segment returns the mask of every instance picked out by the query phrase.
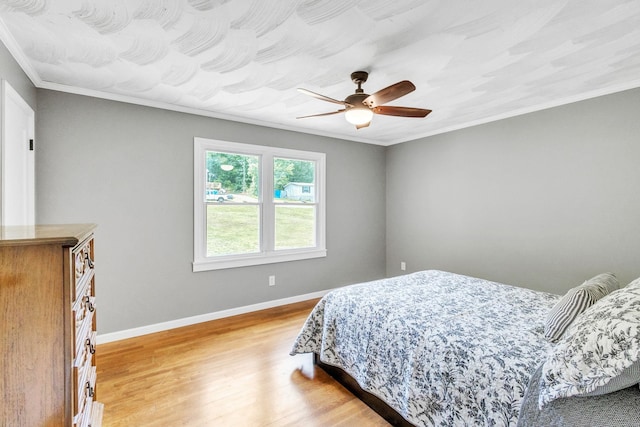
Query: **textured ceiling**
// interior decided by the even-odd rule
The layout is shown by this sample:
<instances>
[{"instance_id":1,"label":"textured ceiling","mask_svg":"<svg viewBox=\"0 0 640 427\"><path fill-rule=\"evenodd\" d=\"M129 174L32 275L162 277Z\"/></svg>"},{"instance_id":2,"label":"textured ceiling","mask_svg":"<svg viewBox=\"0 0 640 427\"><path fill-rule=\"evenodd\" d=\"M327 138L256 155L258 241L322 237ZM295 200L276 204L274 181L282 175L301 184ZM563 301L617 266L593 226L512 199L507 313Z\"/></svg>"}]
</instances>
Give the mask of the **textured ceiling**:
<instances>
[{"instance_id":1,"label":"textured ceiling","mask_svg":"<svg viewBox=\"0 0 640 427\"><path fill-rule=\"evenodd\" d=\"M388 145L613 92L640 86L640 0L150 0L0 0L0 37L38 87L71 92L365 142ZM388 104L433 109L427 118L404 118L375 115L370 127L357 130L340 115L295 120L297 116L334 111L340 107L297 92L298 86L340 100L356 90L349 75L359 69L371 73L363 88L369 94L401 80L412 80L417 90Z\"/></svg>"}]
</instances>

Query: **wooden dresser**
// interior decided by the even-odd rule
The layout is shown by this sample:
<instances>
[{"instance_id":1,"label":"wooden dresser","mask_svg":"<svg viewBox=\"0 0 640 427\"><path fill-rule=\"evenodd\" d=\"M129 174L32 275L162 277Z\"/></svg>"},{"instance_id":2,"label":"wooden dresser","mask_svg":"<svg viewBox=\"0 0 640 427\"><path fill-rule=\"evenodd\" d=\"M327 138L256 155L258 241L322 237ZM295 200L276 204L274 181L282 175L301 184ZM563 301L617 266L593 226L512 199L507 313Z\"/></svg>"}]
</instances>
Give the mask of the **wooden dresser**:
<instances>
[{"instance_id":1,"label":"wooden dresser","mask_svg":"<svg viewBox=\"0 0 640 427\"><path fill-rule=\"evenodd\" d=\"M101 426L103 405L96 401L96 369L95 365L96 329L93 224L75 224L71 225L48 225L0 227L0 370L3 377L0 383L0 426L59 426Z\"/></svg>"}]
</instances>

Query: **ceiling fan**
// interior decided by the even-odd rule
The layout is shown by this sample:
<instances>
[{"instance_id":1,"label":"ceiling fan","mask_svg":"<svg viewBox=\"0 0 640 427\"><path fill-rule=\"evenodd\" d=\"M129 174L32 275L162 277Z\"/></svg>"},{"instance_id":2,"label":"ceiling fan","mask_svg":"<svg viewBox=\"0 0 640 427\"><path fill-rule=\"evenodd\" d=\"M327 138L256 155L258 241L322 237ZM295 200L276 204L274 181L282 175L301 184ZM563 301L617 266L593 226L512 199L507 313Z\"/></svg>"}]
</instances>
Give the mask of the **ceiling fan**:
<instances>
[{"instance_id":1,"label":"ceiling fan","mask_svg":"<svg viewBox=\"0 0 640 427\"><path fill-rule=\"evenodd\" d=\"M337 100L302 88L297 88L300 92L325 101L343 105L345 108L335 111L299 117L296 119L324 116L336 114L344 112L346 120L356 126L356 130L369 126L374 113L377 114L404 117L415 117L420 118L425 117L432 111L427 109L393 106L385 106L384 104L401 97L417 89L410 81L404 80L380 90L371 95L365 93L361 86L368 79L368 72L364 71L356 71L351 74L351 79L357 86L355 93L346 97L344 101Z\"/></svg>"}]
</instances>

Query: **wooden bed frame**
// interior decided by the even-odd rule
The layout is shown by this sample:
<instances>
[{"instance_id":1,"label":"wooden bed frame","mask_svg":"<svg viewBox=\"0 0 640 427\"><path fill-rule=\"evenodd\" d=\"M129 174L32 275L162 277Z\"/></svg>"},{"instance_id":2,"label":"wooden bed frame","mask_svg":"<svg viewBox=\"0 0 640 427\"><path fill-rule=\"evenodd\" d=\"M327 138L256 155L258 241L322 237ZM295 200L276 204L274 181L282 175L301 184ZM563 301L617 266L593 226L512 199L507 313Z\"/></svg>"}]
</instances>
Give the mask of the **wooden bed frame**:
<instances>
[{"instance_id":1,"label":"wooden bed frame","mask_svg":"<svg viewBox=\"0 0 640 427\"><path fill-rule=\"evenodd\" d=\"M321 362L318 355L314 353L314 363L351 392L359 399L371 408L393 426L402 427L415 427L405 419L401 415L385 402L376 396L362 389L354 378L341 369Z\"/></svg>"}]
</instances>

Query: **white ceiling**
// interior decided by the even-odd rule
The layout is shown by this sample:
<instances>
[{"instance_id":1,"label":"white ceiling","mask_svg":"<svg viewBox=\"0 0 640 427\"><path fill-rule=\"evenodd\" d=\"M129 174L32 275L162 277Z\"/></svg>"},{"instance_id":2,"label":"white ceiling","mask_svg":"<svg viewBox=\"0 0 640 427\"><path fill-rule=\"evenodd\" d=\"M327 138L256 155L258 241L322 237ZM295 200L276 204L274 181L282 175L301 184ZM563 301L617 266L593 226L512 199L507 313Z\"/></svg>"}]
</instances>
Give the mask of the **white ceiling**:
<instances>
[{"instance_id":1,"label":"white ceiling","mask_svg":"<svg viewBox=\"0 0 640 427\"><path fill-rule=\"evenodd\" d=\"M181 0L0 0L0 37L37 87L88 95L382 145L388 145L640 86L640 0ZM368 128L357 130L340 115L296 120L297 116L334 111L340 107L297 92L298 86L341 100L356 90L349 75L359 69L371 73L363 88L369 94L401 80L411 80L418 89L389 104L434 110L427 118L405 118L376 115Z\"/></svg>"}]
</instances>

